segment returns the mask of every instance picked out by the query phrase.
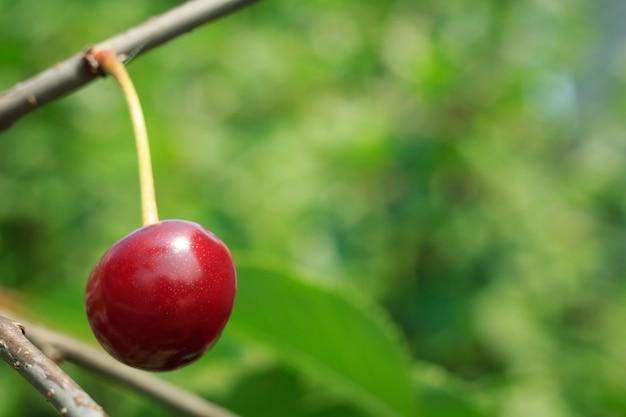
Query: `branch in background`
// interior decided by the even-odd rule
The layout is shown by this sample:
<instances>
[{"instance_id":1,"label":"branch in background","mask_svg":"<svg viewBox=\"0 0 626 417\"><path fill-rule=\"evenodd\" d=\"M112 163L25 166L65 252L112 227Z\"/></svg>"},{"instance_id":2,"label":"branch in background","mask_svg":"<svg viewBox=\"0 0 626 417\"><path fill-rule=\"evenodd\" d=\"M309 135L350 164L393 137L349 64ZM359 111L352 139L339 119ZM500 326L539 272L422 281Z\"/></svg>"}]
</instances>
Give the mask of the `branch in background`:
<instances>
[{"instance_id":1,"label":"branch in background","mask_svg":"<svg viewBox=\"0 0 626 417\"><path fill-rule=\"evenodd\" d=\"M195 28L229 14L258 0L191 0L156 17L151 18L142 24L93 46L98 49L112 51L118 55L125 57L139 55ZM0 95L0 131L8 128L18 119L34 110L79 88L92 81L97 75L89 72L83 64L84 52L80 52L6 91Z\"/></svg>"},{"instance_id":2,"label":"branch in background","mask_svg":"<svg viewBox=\"0 0 626 417\"><path fill-rule=\"evenodd\" d=\"M4 357L5 341L11 351L16 351L25 348L27 344L31 346L28 350L35 350L56 368L56 372L65 375L62 370L46 357L23 336L20 329L14 325L15 321L19 322L26 328L26 336L37 346L55 359L63 359L128 386L182 415L197 417L238 417L231 412L207 401L201 397L178 387L147 373L125 366L103 352L85 343L76 340L68 336L29 322L0 309L0 348ZM7 341L5 337L5 326L9 326L12 334L19 333L20 337L15 337ZM46 376L35 376L45 380ZM90 416L93 414L81 414L81 416ZM13 366L15 361L8 362ZM12 318L10 320L1 316ZM85 394L85 398L90 398Z\"/></svg>"},{"instance_id":3,"label":"branch in background","mask_svg":"<svg viewBox=\"0 0 626 417\"><path fill-rule=\"evenodd\" d=\"M42 394L57 410L62 416L75 417L99 417L106 416L102 408L51 360L38 349L24 336L24 326L5 317L0 316L0 356Z\"/></svg>"}]
</instances>

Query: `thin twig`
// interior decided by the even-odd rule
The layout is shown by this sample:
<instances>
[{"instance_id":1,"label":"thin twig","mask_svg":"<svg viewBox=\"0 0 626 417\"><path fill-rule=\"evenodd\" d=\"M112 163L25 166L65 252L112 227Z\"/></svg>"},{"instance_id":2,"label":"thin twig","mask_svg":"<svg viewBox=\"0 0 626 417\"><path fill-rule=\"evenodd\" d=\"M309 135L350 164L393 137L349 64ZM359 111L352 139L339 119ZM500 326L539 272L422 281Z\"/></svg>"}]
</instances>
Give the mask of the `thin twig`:
<instances>
[{"instance_id":1,"label":"thin twig","mask_svg":"<svg viewBox=\"0 0 626 417\"><path fill-rule=\"evenodd\" d=\"M102 408L50 359L45 355L25 337L23 325L0 315L0 356L42 394L57 410L62 416L75 417L101 417L106 416Z\"/></svg>"},{"instance_id":2,"label":"thin twig","mask_svg":"<svg viewBox=\"0 0 626 417\"><path fill-rule=\"evenodd\" d=\"M117 35L93 46L98 49L110 50L122 57L126 57L139 55L195 28L229 14L243 7L253 3L258 0L191 0L158 16L154 17L122 34ZM9 127L17 120L35 109L47 104L83 86L98 76L88 71L83 64L84 50L27 80L18 84L0 95L0 131Z\"/></svg>"},{"instance_id":3,"label":"thin twig","mask_svg":"<svg viewBox=\"0 0 626 417\"><path fill-rule=\"evenodd\" d=\"M26 329L26 336L44 352L54 352L54 355L101 375L121 383L135 390L148 396L153 400L173 410L179 415L184 415L192 417L237 417L237 415L194 394L147 373L128 367L113 359L102 351L68 336L30 322L0 309L0 314L22 323Z\"/></svg>"}]
</instances>

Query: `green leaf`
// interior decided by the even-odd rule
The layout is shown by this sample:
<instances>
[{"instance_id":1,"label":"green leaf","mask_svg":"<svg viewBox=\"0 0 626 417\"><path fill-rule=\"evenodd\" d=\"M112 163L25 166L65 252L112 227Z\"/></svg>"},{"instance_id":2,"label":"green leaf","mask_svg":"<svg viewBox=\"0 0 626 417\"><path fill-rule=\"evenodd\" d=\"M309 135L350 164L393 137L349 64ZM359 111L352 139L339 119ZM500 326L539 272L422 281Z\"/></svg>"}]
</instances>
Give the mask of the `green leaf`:
<instances>
[{"instance_id":1,"label":"green leaf","mask_svg":"<svg viewBox=\"0 0 626 417\"><path fill-rule=\"evenodd\" d=\"M271 366L252 373L240 379L236 386L231 391L228 397L219 401L221 405L241 416L251 417L367 417L361 409L337 400L329 396L327 392L314 388L304 381L303 377L283 367Z\"/></svg>"},{"instance_id":2,"label":"green leaf","mask_svg":"<svg viewBox=\"0 0 626 417\"><path fill-rule=\"evenodd\" d=\"M337 392L374 416L412 416L417 414L416 399L410 373L410 358L392 324L377 306L365 302L347 289L323 284L318 281L306 280L289 273L257 264L238 261L238 298L229 326L229 331L236 332L272 350L278 358L329 389Z\"/></svg>"},{"instance_id":3,"label":"green leaf","mask_svg":"<svg viewBox=\"0 0 626 417\"><path fill-rule=\"evenodd\" d=\"M420 393L422 412L430 417L462 416L467 417L489 417L495 415L488 392L492 391L489 387L467 382L457 376L434 364L425 362L418 362L414 370L414 379L416 386Z\"/></svg>"}]
</instances>

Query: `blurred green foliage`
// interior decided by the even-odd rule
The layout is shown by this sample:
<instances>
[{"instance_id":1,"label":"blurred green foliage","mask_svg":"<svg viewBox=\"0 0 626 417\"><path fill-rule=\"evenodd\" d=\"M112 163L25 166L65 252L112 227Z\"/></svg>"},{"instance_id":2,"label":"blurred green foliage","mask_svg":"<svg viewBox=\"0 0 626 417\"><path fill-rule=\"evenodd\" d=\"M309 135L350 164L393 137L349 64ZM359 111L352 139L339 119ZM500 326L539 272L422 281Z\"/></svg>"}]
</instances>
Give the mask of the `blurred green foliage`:
<instances>
[{"instance_id":1,"label":"blurred green foliage","mask_svg":"<svg viewBox=\"0 0 626 417\"><path fill-rule=\"evenodd\" d=\"M230 246L240 267L240 296L231 324L214 350L191 367L161 376L246 416L496 416L519 417L614 416L626 414L626 198L621 185L626 181L625 56L624 4L616 0L590 2L466 0L443 2L432 0L266 1L178 39L133 61L129 68L143 103L151 140L160 213L163 218L186 218L206 225ZM90 270L110 244L141 225L133 134L120 92L111 80L103 80L35 112L0 134L0 285L25 293L25 308L45 318L48 325L93 342L82 308L83 289ZM0 89L6 89L82 49L178 4L172 1L0 1ZM173 415L143 398L68 364L65 368L114 416ZM54 416L54 411L8 367L0 368L0 416Z\"/></svg>"}]
</instances>

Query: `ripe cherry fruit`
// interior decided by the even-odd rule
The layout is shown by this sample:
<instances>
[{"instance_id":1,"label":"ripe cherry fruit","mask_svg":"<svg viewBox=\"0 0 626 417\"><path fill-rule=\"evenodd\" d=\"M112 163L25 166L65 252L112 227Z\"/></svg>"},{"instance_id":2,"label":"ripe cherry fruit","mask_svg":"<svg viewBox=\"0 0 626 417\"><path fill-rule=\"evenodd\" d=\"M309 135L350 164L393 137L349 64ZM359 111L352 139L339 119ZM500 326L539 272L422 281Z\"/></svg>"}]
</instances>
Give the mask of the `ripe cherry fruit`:
<instances>
[{"instance_id":1,"label":"ripe cherry fruit","mask_svg":"<svg viewBox=\"0 0 626 417\"><path fill-rule=\"evenodd\" d=\"M201 357L218 339L232 311L236 290L236 272L231 255L227 247L212 233L198 224L183 220L171 220L159 221L156 204L148 141L143 115L137 94L123 65L112 52L90 50L85 58L90 68L113 75L121 86L128 103L132 118L138 154L143 218L144 226L122 238L108 250L93 270L88 280L85 299L87 317L96 338L111 355L125 364L145 370L162 371L180 368Z\"/></svg>"},{"instance_id":2,"label":"ripe cherry fruit","mask_svg":"<svg viewBox=\"0 0 626 417\"><path fill-rule=\"evenodd\" d=\"M233 306L236 289L236 276L232 257L227 247L213 234L198 224L182 220L167 220L156 224L145 226L124 237L110 248L90 275L86 293L86 311L89 322L98 341L115 358L128 365L145 370L161 371L179 368L199 358L216 342L228 320Z\"/></svg>"}]
</instances>

